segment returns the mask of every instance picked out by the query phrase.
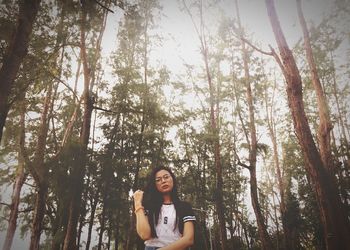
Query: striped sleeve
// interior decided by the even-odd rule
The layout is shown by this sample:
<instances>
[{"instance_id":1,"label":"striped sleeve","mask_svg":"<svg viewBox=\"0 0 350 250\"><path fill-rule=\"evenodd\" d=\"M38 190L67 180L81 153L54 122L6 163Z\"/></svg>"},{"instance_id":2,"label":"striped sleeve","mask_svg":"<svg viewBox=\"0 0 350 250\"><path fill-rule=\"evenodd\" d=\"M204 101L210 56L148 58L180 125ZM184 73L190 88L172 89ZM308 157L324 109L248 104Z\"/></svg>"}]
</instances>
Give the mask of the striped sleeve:
<instances>
[{"instance_id":1,"label":"striped sleeve","mask_svg":"<svg viewBox=\"0 0 350 250\"><path fill-rule=\"evenodd\" d=\"M183 223L187 222L188 221L196 221L196 217L195 216L192 208L190 204L186 202L185 204L184 202L183 218L182 216Z\"/></svg>"}]
</instances>

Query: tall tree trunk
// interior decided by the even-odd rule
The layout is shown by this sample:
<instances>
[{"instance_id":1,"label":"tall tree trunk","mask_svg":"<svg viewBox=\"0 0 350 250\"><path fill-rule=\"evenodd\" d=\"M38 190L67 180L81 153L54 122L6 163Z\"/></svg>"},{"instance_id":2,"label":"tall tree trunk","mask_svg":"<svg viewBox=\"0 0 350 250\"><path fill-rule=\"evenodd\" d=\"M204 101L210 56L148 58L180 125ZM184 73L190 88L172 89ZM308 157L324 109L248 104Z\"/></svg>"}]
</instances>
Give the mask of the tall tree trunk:
<instances>
[{"instance_id":1,"label":"tall tree trunk","mask_svg":"<svg viewBox=\"0 0 350 250\"><path fill-rule=\"evenodd\" d=\"M25 170L25 163L22 150L24 148L25 134L25 103L24 98L20 103L20 122L19 143L21 146L19 147L18 160L18 167L16 173L16 177L15 182L13 187L12 200L10 207L11 209L5 240L3 246L3 250L10 250L12 245L13 240L17 225L18 209L20 201L20 195L22 187L26 178Z\"/></svg>"},{"instance_id":2,"label":"tall tree trunk","mask_svg":"<svg viewBox=\"0 0 350 250\"><path fill-rule=\"evenodd\" d=\"M261 241L263 250L273 249L271 240L269 234L268 236L267 227L264 221L265 220L259 203L257 182L256 175L257 149L257 143L255 121L254 111L253 96L250 80L250 75L248 61L248 52L244 41L242 39L242 52L245 80L246 93L248 105L249 115L249 124L250 138L247 142L249 146L249 161L250 183L251 200L254 211L256 217L258 228L259 237ZM237 0L235 2L236 6L237 16L240 35L243 36L242 33L243 32L241 24Z\"/></svg>"},{"instance_id":3,"label":"tall tree trunk","mask_svg":"<svg viewBox=\"0 0 350 250\"><path fill-rule=\"evenodd\" d=\"M201 50L203 57L208 85L209 89L210 101L210 119L211 131L214 136L213 145L214 143L214 163L216 171L216 194L215 201L216 205L219 224L219 235L221 243L220 244L222 250L227 249L227 244L226 223L224 213L223 190L223 184L222 171L220 145L219 132L219 128L217 123L220 117L216 117L216 114L219 114L219 107L215 99L215 88L212 79L209 66L208 50L204 35L200 36L201 46ZM204 22L203 24L202 7L201 5L201 28L203 28Z\"/></svg>"},{"instance_id":4,"label":"tall tree trunk","mask_svg":"<svg viewBox=\"0 0 350 250\"><path fill-rule=\"evenodd\" d=\"M221 244L221 249L225 250L227 246L226 225L224 214L223 193L223 181L222 174L221 155L220 150L219 129L217 123L218 117L215 117L215 105L214 88L211 77L209 69L207 53L206 51L203 55L204 55L205 65L209 87L210 97L210 121L212 132L214 136L214 161L216 172L216 195L215 199L218 217L219 223L219 233ZM217 113L219 108L216 105Z\"/></svg>"},{"instance_id":5,"label":"tall tree trunk","mask_svg":"<svg viewBox=\"0 0 350 250\"><path fill-rule=\"evenodd\" d=\"M103 207L101 215L102 219L101 217L100 229L99 236L98 245L97 249L100 250L102 249L102 245L104 230L105 232L106 214L105 216L106 212L106 203L107 202L103 202ZM105 201L105 199L103 200Z\"/></svg>"},{"instance_id":6,"label":"tall tree trunk","mask_svg":"<svg viewBox=\"0 0 350 250\"><path fill-rule=\"evenodd\" d=\"M87 161L87 151L89 142L91 122L92 113L94 104L91 95L92 89L95 82L95 76L96 64L100 57L101 44L106 24L107 16L108 12L105 10L95 48L97 54L94 60L94 62L89 65L86 45L87 11L87 4L84 0L82 3L80 30L80 55L83 67L84 83L84 89L83 96L84 108L83 119L80 137L80 152L78 157L80 157L80 164L74 166L70 177L71 179L71 195L69 203L68 221L63 250L72 250L77 249L76 239L77 233L77 226L80 213L81 200L83 189L83 182L86 169L85 168Z\"/></svg>"},{"instance_id":7,"label":"tall tree trunk","mask_svg":"<svg viewBox=\"0 0 350 250\"><path fill-rule=\"evenodd\" d=\"M37 250L39 249L40 239L41 234L43 225L42 223L44 218L47 193L48 189L47 183L39 183L37 189L36 199L35 206L34 217L33 222L31 239L30 244L30 250Z\"/></svg>"},{"instance_id":8,"label":"tall tree trunk","mask_svg":"<svg viewBox=\"0 0 350 250\"><path fill-rule=\"evenodd\" d=\"M274 118L274 114L272 110L274 103L271 103L271 106L269 107L268 101L267 86L265 92L265 102L266 106L267 122L269 135L271 139L273 147L273 158L275 167L279 193L280 197L279 208L282 219L283 235L283 244L284 249L288 249L292 245L291 242L293 240L291 236L291 232L286 223L285 218L286 210L285 187L283 179L283 175L281 170L279 158L278 153L278 149L276 131ZM274 94L275 92L276 82L274 88ZM274 98L271 99L274 100Z\"/></svg>"},{"instance_id":9,"label":"tall tree trunk","mask_svg":"<svg viewBox=\"0 0 350 250\"><path fill-rule=\"evenodd\" d=\"M114 233L114 237L115 241L114 245L114 249L118 249L119 247L119 214L117 214L116 219L116 224L114 228L115 228Z\"/></svg>"},{"instance_id":10,"label":"tall tree trunk","mask_svg":"<svg viewBox=\"0 0 350 250\"><path fill-rule=\"evenodd\" d=\"M80 47L80 54L83 66L84 84L83 100L84 104L83 122L80 137L80 150L79 154L80 160L80 164L75 165L70 177L71 179L71 195L69 203L68 221L63 250L73 250L77 249L76 240L78 219L80 212L80 207L82 195L83 184L83 180L87 158L87 148L89 141L90 130L93 105L90 95L90 71L87 59L86 44L85 45L86 33L86 21L87 17L86 8L86 3L83 3L81 13Z\"/></svg>"},{"instance_id":11,"label":"tall tree trunk","mask_svg":"<svg viewBox=\"0 0 350 250\"><path fill-rule=\"evenodd\" d=\"M335 98L336 105L339 118L339 122L341 129L341 133L342 137L344 140L346 145L349 145L348 140L348 134L346 133L343 115L342 115L340 106L338 89L337 87L336 74L335 70L334 59L332 51L330 51L330 56L332 67L332 82L333 94Z\"/></svg>"},{"instance_id":12,"label":"tall tree trunk","mask_svg":"<svg viewBox=\"0 0 350 250\"><path fill-rule=\"evenodd\" d=\"M191 12L185 2L184 0L183 2L186 10L191 18L196 30L200 43L200 47L203 58L205 69L209 90L210 114L210 120L211 132L213 136L214 156L214 163L216 171L216 185L215 196L216 212L218 216L219 224L219 228L220 248L223 250L227 249L227 242L226 225L224 213L223 189L222 167L221 163L220 140L219 127L217 123L219 119L218 115L219 113L219 100L215 100L215 87L213 83L211 74L209 66L209 54L207 45L206 40L204 28L203 9L203 5L202 0L200 0L198 6L200 14L200 23L198 28L193 19Z\"/></svg>"},{"instance_id":13,"label":"tall tree trunk","mask_svg":"<svg viewBox=\"0 0 350 250\"><path fill-rule=\"evenodd\" d=\"M330 132L332 128L332 124L330 118L330 114L326 98L319 78L316 66L313 55L309 34L304 16L302 10L301 4L301 0L296 0L297 4L297 9L300 23L303 31L304 39L304 45L306 53L306 57L311 71L311 77L314 88L316 93L319 116L320 120L318 130L318 138L320 149L320 154L324 165L329 171L333 172L334 168L331 151L330 136Z\"/></svg>"},{"instance_id":14,"label":"tall tree trunk","mask_svg":"<svg viewBox=\"0 0 350 250\"><path fill-rule=\"evenodd\" d=\"M36 18L41 0L27 0L23 1L19 1L19 15L17 21L17 28L12 40L8 47L2 62L2 66L0 70L0 143L2 138L3 130L9 110L13 102L14 95L15 81L18 72L23 60L27 54L29 45L30 37L33 28L33 24Z\"/></svg>"},{"instance_id":15,"label":"tall tree trunk","mask_svg":"<svg viewBox=\"0 0 350 250\"><path fill-rule=\"evenodd\" d=\"M53 83L50 83L48 89L41 118L41 124L39 129L38 138L37 144L34 157L34 161L30 165L30 171L35 181L37 190L33 221L32 232L30 246L30 250L34 250L39 249L40 238L42 230L42 225L45 213L46 198L48 190L48 170L45 164L44 160L48 128L49 121L48 123L49 110L51 106L52 95L53 87Z\"/></svg>"},{"instance_id":16,"label":"tall tree trunk","mask_svg":"<svg viewBox=\"0 0 350 250\"><path fill-rule=\"evenodd\" d=\"M90 249L91 239L92 230L94 222L95 214L98 201L98 192L96 192L96 196L94 197L92 197L91 202L92 205L91 206L90 217L88 229L88 237L86 243L86 250L88 250Z\"/></svg>"},{"instance_id":17,"label":"tall tree trunk","mask_svg":"<svg viewBox=\"0 0 350 250\"><path fill-rule=\"evenodd\" d=\"M265 0L268 13L272 27L282 60L279 61L284 75L286 79L288 101L292 116L296 134L304 156L306 170L312 182L313 187L315 191L321 216L321 220L324 227L324 235L326 243L328 249L350 249L349 237L350 233L349 221L346 215L341 202L334 176L331 175L324 163L316 147L307 119L304 108L301 77L293 55L287 44L278 19L273 0Z\"/></svg>"}]
</instances>

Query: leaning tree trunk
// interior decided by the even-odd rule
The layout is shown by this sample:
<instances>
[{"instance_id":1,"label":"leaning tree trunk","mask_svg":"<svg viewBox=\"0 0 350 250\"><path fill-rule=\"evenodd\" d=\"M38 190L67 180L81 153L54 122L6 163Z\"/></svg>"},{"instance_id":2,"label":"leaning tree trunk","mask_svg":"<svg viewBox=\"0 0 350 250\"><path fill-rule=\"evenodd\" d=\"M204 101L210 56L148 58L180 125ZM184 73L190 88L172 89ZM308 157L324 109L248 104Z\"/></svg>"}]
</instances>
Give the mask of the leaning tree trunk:
<instances>
[{"instance_id":1,"label":"leaning tree trunk","mask_svg":"<svg viewBox=\"0 0 350 250\"><path fill-rule=\"evenodd\" d=\"M335 180L324 164L320 154L317 149L306 117L303 100L301 77L293 55L287 44L278 19L273 0L265 0L268 13L272 27L282 60L280 64L287 83L287 95L296 134L304 156L306 171L312 182L313 187L316 193L316 196L321 215L321 219L324 229L324 233L327 249L350 249L349 235L350 235L349 221L343 208Z\"/></svg>"},{"instance_id":2,"label":"leaning tree trunk","mask_svg":"<svg viewBox=\"0 0 350 250\"><path fill-rule=\"evenodd\" d=\"M19 14L17 22L17 27L13 39L10 43L2 62L2 66L0 70L0 140L1 142L4 127L9 110L12 104L15 84L14 84L17 74L25 56L27 55L31 32L32 34L33 25L39 9L40 1L42 0L27 0L23 1L19 1Z\"/></svg>"},{"instance_id":3,"label":"leaning tree trunk","mask_svg":"<svg viewBox=\"0 0 350 250\"><path fill-rule=\"evenodd\" d=\"M21 100L20 107L21 111L20 112L20 125L19 142L20 146L18 156L18 167L16 173L16 177L14 185L12 197L12 201L10 207L11 210L6 233L5 240L3 246L3 250L10 250L12 245L13 240L17 225L18 211L20 200L20 193L23 185L26 178L25 170L25 164L22 149L24 148L25 132L25 107L24 100Z\"/></svg>"}]
</instances>

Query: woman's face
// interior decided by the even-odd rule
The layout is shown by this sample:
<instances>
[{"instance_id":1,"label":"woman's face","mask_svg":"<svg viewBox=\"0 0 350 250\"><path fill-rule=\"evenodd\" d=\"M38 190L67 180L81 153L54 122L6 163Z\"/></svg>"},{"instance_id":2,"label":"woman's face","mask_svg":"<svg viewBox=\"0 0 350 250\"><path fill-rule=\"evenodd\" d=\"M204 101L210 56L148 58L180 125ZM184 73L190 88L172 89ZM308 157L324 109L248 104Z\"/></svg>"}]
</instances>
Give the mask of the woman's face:
<instances>
[{"instance_id":1,"label":"woman's face","mask_svg":"<svg viewBox=\"0 0 350 250\"><path fill-rule=\"evenodd\" d=\"M161 170L157 172L155 176L155 181L156 187L159 192L163 194L169 193L172 191L174 183L173 184L173 179L170 173L166 170Z\"/></svg>"}]
</instances>

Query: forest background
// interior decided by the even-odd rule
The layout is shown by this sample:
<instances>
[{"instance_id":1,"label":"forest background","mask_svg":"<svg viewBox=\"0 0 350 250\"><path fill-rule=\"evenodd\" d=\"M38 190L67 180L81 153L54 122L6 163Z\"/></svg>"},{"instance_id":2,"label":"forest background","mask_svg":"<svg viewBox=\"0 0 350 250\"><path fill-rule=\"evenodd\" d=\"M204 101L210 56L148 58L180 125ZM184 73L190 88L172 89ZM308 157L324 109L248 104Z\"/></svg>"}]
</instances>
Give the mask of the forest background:
<instances>
[{"instance_id":1,"label":"forest background","mask_svg":"<svg viewBox=\"0 0 350 250\"><path fill-rule=\"evenodd\" d=\"M131 196L133 191L144 186L147 175L152 167L161 164L171 166L178 177L181 198L191 202L197 215L195 249L349 249L349 194L350 190L349 161L350 116L349 112L350 4L347 0L321 1L275 1L233 1L98 0L64 1L39 0L17 1L7 0L0 3L0 122L1 246L6 249L142 249L142 243L135 233Z\"/></svg>"}]
</instances>

